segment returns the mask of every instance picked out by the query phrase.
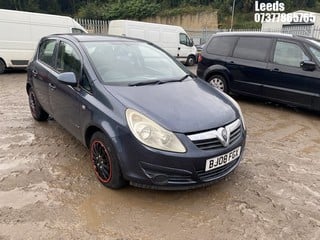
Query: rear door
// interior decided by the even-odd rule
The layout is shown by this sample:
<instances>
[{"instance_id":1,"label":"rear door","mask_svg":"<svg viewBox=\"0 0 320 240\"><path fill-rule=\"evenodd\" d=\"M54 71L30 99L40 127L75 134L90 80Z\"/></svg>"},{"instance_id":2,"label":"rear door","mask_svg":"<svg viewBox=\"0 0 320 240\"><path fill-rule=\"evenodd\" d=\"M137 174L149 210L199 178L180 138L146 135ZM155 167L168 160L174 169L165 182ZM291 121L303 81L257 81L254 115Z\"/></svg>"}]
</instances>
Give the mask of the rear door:
<instances>
[{"instance_id":1,"label":"rear door","mask_svg":"<svg viewBox=\"0 0 320 240\"><path fill-rule=\"evenodd\" d=\"M273 40L272 38L268 37L263 37L241 36L238 40L234 49L232 56L226 59L226 66L229 70L233 78L230 82L230 89L235 92L244 93L260 96L262 92L262 83L266 73L267 69L267 59L268 59Z\"/></svg>"},{"instance_id":2,"label":"rear door","mask_svg":"<svg viewBox=\"0 0 320 240\"><path fill-rule=\"evenodd\" d=\"M47 113L52 114L52 110L50 105L49 98L48 86L50 82L50 78L51 72L54 72L56 53L58 43L56 39L44 39L40 44L39 49L37 55L37 61L32 62L30 68L32 79L33 87L36 94L37 98L40 103L42 107Z\"/></svg>"},{"instance_id":3,"label":"rear door","mask_svg":"<svg viewBox=\"0 0 320 240\"><path fill-rule=\"evenodd\" d=\"M278 39L275 44L271 62L268 67L269 69L269 74L264 83L263 94L269 98L306 107L311 107L314 96L319 96L319 70L309 71L303 70L300 63L305 60L313 60L310 54L304 47L304 46L297 41Z\"/></svg>"}]
</instances>

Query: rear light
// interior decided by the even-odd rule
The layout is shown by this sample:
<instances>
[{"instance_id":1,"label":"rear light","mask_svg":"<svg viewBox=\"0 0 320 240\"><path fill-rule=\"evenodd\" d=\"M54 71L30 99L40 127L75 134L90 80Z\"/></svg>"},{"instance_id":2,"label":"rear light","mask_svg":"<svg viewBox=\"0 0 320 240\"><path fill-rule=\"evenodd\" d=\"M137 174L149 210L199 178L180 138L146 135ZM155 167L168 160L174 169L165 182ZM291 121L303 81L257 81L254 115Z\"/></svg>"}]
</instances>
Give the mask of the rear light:
<instances>
[{"instance_id":1,"label":"rear light","mask_svg":"<svg viewBox=\"0 0 320 240\"><path fill-rule=\"evenodd\" d=\"M202 61L202 55L200 53L198 56L198 63Z\"/></svg>"}]
</instances>

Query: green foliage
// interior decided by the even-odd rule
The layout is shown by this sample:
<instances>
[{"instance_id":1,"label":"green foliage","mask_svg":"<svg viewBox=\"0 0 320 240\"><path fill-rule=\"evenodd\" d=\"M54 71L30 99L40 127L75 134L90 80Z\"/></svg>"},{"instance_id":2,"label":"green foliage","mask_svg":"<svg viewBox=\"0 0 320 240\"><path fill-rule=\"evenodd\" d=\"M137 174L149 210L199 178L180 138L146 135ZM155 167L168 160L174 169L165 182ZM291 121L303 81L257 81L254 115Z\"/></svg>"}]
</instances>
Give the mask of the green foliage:
<instances>
[{"instance_id":1,"label":"green foliage","mask_svg":"<svg viewBox=\"0 0 320 240\"><path fill-rule=\"evenodd\" d=\"M215 11L211 6L194 6L189 5L185 6L176 8L169 9L165 9L157 14L160 16L174 16L184 14L192 14L200 12Z\"/></svg>"},{"instance_id":2,"label":"green foliage","mask_svg":"<svg viewBox=\"0 0 320 240\"><path fill-rule=\"evenodd\" d=\"M107 3L102 3L98 1L88 3L87 5L80 7L78 13L78 17L100 19L104 19L108 20L117 19L136 19L140 20L146 17L155 15L160 9L160 4L151 1L141 0L129 0L125 1L111 1Z\"/></svg>"}]
</instances>

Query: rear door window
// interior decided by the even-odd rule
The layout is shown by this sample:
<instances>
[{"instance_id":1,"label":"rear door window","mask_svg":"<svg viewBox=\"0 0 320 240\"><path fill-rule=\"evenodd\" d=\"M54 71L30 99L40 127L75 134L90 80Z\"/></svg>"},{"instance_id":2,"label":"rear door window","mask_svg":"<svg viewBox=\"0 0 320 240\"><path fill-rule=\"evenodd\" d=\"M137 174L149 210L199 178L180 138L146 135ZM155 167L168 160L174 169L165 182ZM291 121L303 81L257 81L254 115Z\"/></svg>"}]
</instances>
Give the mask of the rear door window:
<instances>
[{"instance_id":1,"label":"rear door window","mask_svg":"<svg viewBox=\"0 0 320 240\"><path fill-rule=\"evenodd\" d=\"M289 42L277 41L274 53L273 62L278 64L290 66L295 67L300 67L300 62L306 60L310 60L308 56L304 53L303 49L297 44Z\"/></svg>"},{"instance_id":2,"label":"rear door window","mask_svg":"<svg viewBox=\"0 0 320 240\"><path fill-rule=\"evenodd\" d=\"M271 47L272 42L272 38L256 37L240 37L235 48L233 55L233 57L245 59L249 60L262 61L266 61L269 52Z\"/></svg>"},{"instance_id":3,"label":"rear door window","mask_svg":"<svg viewBox=\"0 0 320 240\"><path fill-rule=\"evenodd\" d=\"M48 39L44 41L43 41L40 46L39 48L38 59L39 60L44 63L52 67L56 66L55 65L55 50L57 45L57 41L54 39Z\"/></svg>"},{"instance_id":4,"label":"rear door window","mask_svg":"<svg viewBox=\"0 0 320 240\"><path fill-rule=\"evenodd\" d=\"M210 42L207 47L207 52L211 54L224 56L228 56L231 52L233 49L235 41L236 43L237 37L214 37Z\"/></svg>"}]
</instances>

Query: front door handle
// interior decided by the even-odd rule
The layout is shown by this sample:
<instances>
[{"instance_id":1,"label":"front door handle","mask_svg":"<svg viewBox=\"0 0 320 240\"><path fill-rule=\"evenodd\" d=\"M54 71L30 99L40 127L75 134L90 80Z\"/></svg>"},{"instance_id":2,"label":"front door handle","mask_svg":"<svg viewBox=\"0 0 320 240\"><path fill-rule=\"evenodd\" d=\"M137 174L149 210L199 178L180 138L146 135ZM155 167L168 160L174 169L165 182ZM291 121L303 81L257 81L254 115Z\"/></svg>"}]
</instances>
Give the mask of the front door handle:
<instances>
[{"instance_id":1,"label":"front door handle","mask_svg":"<svg viewBox=\"0 0 320 240\"><path fill-rule=\"evenodd\" d=\"M32 70L32 74L35 78L38 74L38 71L34 69Z\"/></svg>"},{"instance_id":2,"label":"front door handle","mask_svg":"<svg viewBox=\"0 0 320 240\"><path fill-rule=\"evenodd\" d=\"M56 86L54 84L50 83L49 82L49 87L52 91L56 89Z\"/></svg>"},{"instance_id":3,"label":"front door handle","mask_svg":"<svg viewBox=\"0 0 320 240\"><path fill-rule=\"evenodd\" d=\"M279 72L281 71L277 68L273 68L275 69L273 69L269 70L275 72Z\"/></svg>"}]
</instances>

